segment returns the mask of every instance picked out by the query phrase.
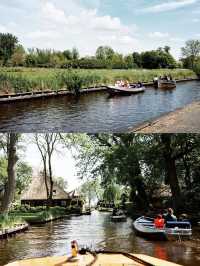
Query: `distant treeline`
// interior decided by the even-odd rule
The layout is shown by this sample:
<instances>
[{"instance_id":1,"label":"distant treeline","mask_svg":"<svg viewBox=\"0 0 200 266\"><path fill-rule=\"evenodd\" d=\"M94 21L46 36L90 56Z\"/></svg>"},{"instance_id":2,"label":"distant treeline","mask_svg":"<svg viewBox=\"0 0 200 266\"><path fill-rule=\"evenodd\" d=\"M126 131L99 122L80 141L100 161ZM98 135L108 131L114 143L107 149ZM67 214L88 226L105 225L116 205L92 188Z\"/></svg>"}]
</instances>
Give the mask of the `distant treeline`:
<instances>
[{"instance_id":1,"label":"distant treeline","mask_svg":"<svg viewBox=\"0 0 200 266\"><path fill-rule=\"evenodd\" d=\"M169 46L161 47L156 50L148 51L140 53L136 52L126 55L115 52L110 46L102 46L98 47L94 56L81 57L78 50L74 47L72 50L58 51L47 49L43 49L33 48L26 51L23 46L19 43L18 38L8 33L6 34L0 33L0 66L8 66L15 67L19 66L30 67L59 68L102 69L138 69L136 68L155 69L166 68L171 69L184 67L194 69L195 63L200 53L200 41L190 41L186 43L186 47L182 48L183 57L181 61L177 62L170 52L171 48Z\"/></svg>"},{"instance_id":2,"label":"distant treeline","mask_svg":"<svg viewBox=\"0 0 200 266\"><path fill-rule=\"evenodd\" d=\"M47 49L40 49L36 48L25 50L23 46L18 42L18 38L10 34L4 34L0 33L0 66L12 66L41 67L52 68L56 67L61 68L72 68L95 69L128 69L145 68L149 69L168 68L175 68L179 66L176 61L170 53L170 47L158 48L157 50L140 53L134 52L125 56L121 54L114 51L111 47L106 46L102 46L98 47L94 56L80 57L79 51L75 48L71 49L73 50L58 51Z\"/></svg>"}]
</instances>

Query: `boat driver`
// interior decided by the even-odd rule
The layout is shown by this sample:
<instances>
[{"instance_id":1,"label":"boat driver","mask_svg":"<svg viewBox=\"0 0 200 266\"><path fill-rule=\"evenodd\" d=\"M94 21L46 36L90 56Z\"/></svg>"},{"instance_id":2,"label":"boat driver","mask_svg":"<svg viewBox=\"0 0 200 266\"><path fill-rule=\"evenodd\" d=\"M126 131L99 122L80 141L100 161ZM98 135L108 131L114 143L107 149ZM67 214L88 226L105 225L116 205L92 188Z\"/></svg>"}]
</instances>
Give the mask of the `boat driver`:
<instances>
[{"instance_id":1,"label":"boat driver","mask_svg":"<svg viewBox=\"0 0 200 266\"><path fill-rule=\"evenodd\" d=\"M168 208L166 216L165 214L164 217L166 222L171 222L169 221L174 222L172 221L176 222L177 220L177 218L174 214L174 212L172 208Z\"/></svg>"}]
</instances>

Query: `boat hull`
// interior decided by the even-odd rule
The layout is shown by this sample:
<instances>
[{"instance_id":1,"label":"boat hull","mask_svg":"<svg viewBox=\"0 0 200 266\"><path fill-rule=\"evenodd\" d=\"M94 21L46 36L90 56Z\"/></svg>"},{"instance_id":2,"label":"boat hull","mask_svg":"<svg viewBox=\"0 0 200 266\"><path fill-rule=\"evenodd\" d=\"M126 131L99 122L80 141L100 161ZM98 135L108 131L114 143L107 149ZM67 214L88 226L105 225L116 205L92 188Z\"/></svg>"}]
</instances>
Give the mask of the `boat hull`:
<instances>
[{"instance_id":1,"label":"boat hull","mask_svg":"<svg viewBox=\"0 0 200 266\"><path fill-rule=\"evenodd\" d=\"M9 266L39 266L43 265L48 266L58 266L58 265L66 266L70 265L73 266L82 265L80 266L92 265L97 266L101 265L103 266L108 265L112 266L117 265L121 266L125 265L140 266L148 265L153 266L180 266L180 265L145 255L141 254L136 254L116 252L109 252L105 253L101 252L96 254L99 256L95 257L89 253L88 254L79 256L79 259L74 261L70 260L69 257L65 256L61 257L50 257L34 259L12 262L6 265Z\"/></svg>"},{"instance_id":2,"label":"boat hull","mask_svg":"<svg viewBox=\"0 0 200 266\"><path fill-rule=\"evenodd\" d=\"M167 223L165 228L161 229L159 229L155 228L153 221L151 218L139 217L133 224L134 229L137 235L141 236L148 239L155 240L187 240L191 238L192 234L192 229L190 228L179 228L175 227L173 228L169 228ZM180 226L184 226L184 222L177 222Z\"/></svg>"},{"instance_id":3,"label":"boat hull","mask_svg":"<svg viewBox=\"0 0 200 266\"><path fill-rule=\"evenodd\" d=\"M116 95L129 96L134 94L143 93L145 92L145 88L144 87L138 88L132 88L134 87L128 88L120 88L120 87L118 88L113 86L109 86L108 88L107 86L107 93L108 91L109 95L114 96Z\"/></svg>"},{"instance_id":4,"label":"boat hull","mask_svg":"<svg viewBox=\"0 0 200 266\"><path fill-rule=\"evenodd\" d=\"M170 81L160 80L158 82L158 88L163 89L172 89L176 88L176 81L172 80L174 81Z\"/></svg>"},{"instance_id":5,"label":"boat hull","mask_svg":"<svg viewBox=\"0 0 200 266\"><path fill-rule=\"evenodd\" d=\"M127 217L124 215L120 215L122 216L111 216L111 221L116 222L126 222L127 221Z\"/></svg>"},{"instance_id":6,"label":"boat hull","mask_svg":"<svg viewBox=\"0 0 200 266\"><path fill-rule=\"evenodd\" d=\"M164 231L164 230L155 229L152 222L152 224L150 223L146 225L148 226L143 226L142 224L138 223L138 220L136 220L133 224L133 225L136 235L140 236L144 238L152 240L156 240L161 241L159 240L166 241L167 239L166 235Z\"/></svg>"}]
</instances>

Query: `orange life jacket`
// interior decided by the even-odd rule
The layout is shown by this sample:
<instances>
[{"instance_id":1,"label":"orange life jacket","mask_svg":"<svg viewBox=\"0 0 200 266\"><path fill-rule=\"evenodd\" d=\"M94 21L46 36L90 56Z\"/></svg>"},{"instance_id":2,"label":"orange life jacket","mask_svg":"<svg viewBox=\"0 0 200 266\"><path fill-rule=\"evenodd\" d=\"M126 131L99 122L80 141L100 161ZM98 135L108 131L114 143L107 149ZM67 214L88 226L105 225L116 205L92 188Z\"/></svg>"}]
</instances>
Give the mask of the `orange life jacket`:
<instances>
[{"instance_id":1,"label":"orange life jacket","mask_svg":"<svg viewBox=\"0 0 200 266\"><path fill-rule=\"evenodd\" d=\"M156 218L154 221L155 227L158 228L164 228L165 220L162 218Z\"/></svg>"}]
</instances>

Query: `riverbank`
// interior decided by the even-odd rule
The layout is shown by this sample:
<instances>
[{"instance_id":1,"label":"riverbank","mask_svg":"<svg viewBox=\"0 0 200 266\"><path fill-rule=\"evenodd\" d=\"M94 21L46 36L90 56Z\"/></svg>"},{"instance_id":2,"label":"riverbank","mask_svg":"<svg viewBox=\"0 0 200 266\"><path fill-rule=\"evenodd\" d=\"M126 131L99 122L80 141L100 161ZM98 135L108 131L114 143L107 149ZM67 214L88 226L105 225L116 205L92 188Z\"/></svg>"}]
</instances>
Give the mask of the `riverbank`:
<instances>
[{"instance_id":1,"label":"riverbank","mask_svg":"<svg viewBox=\"0 0 200 266\"><path fill-rule=\"evenodd\" d=\"M200 119L199 121L200 113L200 101L198 101L190 104L186 106L168 114L160 117L152 121L144 123L138 127L129 130L129 132L142 133L199 133L200 131Z\"/></svg>"},{"instance_id":2,"label":"riverbank","mask_svg":"<svg viewBox=\"0 0 200 266\"><path fill-rule=\"evenodd\" d=\"M71 213L69 212L68 212L66 208L58 207L52 207L52 208L40 210L40 209L33 211L34 210L20 211L16 211L11 213L10 215L12 216L18 217L26 221L28 224L33 225L38 224L42 224L53 221L59 219L61 219L65 217Z\"/></svg>"},{"instance_id":3,"label":"riverbank","mask_svg":"<svg viewBox=\"0 0 200 266\"><path fill-rule=\"evenodd\" d=\"M139 80L144 83L152 83L154 76L171 75L177 80L190 79L198 78L193 71L185 69L167 69L147 70L143 69L121 70L112 70L108 69L100 70L77 70L51 69L29 68L0 68L0 95L10 95L19 93L36 92L41 92L50 91L57 92L64 89L69 91L80 90L87 88L97 88L111 84L113 84L118 80L122 79L127 80L131 83L135 83L139 81Z\"/></svg>"},{"instance_id":4,"label":"riverbank","mask_svg":"<svg viewBox=\"0 0 200 266\"><path fill-rule=\"evenodd\" d=\"M29 226L27 222L21 217L14 216L10 215L1 215L0 218L0 239L4 239L14 235L18 233L24 232L24 231L28 230L28 226Z\"/></svg>"}]
</instances>

